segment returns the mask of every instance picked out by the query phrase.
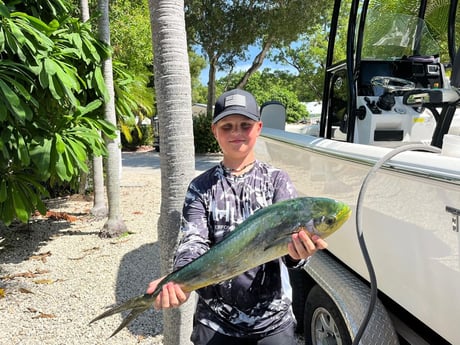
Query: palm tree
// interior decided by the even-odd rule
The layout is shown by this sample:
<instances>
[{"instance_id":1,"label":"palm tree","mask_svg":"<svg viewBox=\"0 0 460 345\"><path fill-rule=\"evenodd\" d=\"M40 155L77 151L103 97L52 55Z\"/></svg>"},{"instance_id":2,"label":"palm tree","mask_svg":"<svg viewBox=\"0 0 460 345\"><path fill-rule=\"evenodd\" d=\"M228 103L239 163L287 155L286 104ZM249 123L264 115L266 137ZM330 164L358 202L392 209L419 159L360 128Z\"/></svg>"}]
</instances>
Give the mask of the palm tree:
<instances>
[{"instance_id":1,"label":"palm tree","mask_svg":"<svg viewBox=\"0 0 460 345\"><path fill-rule=\"evenodd\" d=\"M107 216L108 212L105 201L105 193L103 171L103 157L99 155L100 156L93 156L92 161L92 165L94 196L93 206L91 209L91 214L96 217L103 217Z\"/></svg>"},{"instance_id":2,"label":"palm tree","mask_svg":"<svg viewBox=\"0 0 460 345\"><path fill-rule=\"evenodd\" d=\"M88 0L80 0L80 5L82 21L84 22L88 21L90 17L89 10L89 5Z\"/></svg>"},{"instance_id":3,"label":"palm tree","mask_svg":"<svg viewBox=\"0 0 460 345\"><path fill-rule=\"evenodd\" d=\"M93 206L90 213L97 217L105 217L108 211L105 204L105 200L104 195L105 195L103 173L103 160L102 156L94 156L93 154L92 161L93 184L94 190L94 199ZM89 5L88 0L80 0L81 17L83 22L87 22L90 18ZM80 177L80 189L79 193L82 194L86 188L87 174L82 173Z\"/></svg>"},{"instance_id":4,"label":"palm tree","mask_svg":"<svg viewBox=\"0 0 460 345\"><path fill-rule=\"evenodd\" d=\"M177 242L182 206L187 186L194 174L194 151L191 100L191 83L187 48L183 0L149 0L149 4L154 52L154 67L155 85L161 142L160 154L162 195L161 200L161 212L158 224L158 233L161 250L161 270L163 274L171 271L173 253ZM188 344L191 330L193 307L193 303L190 301L178 309L169 310L164 313L164 345Z\"/></svg>"},{"instance_id":5,"label":"palm tree","mask_svg":"<svg viewBox=\"0 0 460 345\"><path fill-rule=\"evenodd\" d=\"M120 179L121 153L119 145L119 132L115 139L105 137L108 154L107 161L107 197L109 206L108 219L100 233L100 237L115 237L126 231L127 227L121 217L120 206L120 190L119 183ZM115 100L113 78L112 60L110 56L103 63L104 80L109 94L109 99L105 104L105 119L112 124L116 126ZM98 29L99 39L110 46L109 4L109 0L98 0L98 9L100 13Z\"/></svg>"}]
</instances>

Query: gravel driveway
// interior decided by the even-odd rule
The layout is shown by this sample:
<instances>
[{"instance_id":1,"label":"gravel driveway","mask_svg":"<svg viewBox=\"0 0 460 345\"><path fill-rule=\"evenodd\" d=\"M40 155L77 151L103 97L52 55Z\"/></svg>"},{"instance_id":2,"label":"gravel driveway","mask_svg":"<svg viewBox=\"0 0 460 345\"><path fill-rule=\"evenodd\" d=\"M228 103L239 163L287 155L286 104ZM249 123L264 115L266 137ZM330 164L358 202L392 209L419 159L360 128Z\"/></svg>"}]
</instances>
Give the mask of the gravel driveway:
<instances>
[{"instance_id":1,"label":"gravel driveway","mask_svg":"<svg viewBox=\"0 0 460 345\"><path fill-rule=\"evenodd\" d=\"M106 219L96 219L88 214L93 202L78 196L52 200L48 206L56 215L68 219L56 220L41 216L35 217L29 225L16 225L8 229L0 226L0 277L0 345L73 345L162 344L162 313L150 310L139 317L130 325L112 338L107 338L120 323L120 316L113 316L89 325L89 321L107 308L144 292L148 282L159 276L159 249L156 230L161 198L159 154L154 151L123 153L121 189L121 206L123 218L130 232L127 236L116 239L99 239L98 234ZM220 155L196 157L196 174L200 173L218 162Z\"/></svg>"}]
</instances>

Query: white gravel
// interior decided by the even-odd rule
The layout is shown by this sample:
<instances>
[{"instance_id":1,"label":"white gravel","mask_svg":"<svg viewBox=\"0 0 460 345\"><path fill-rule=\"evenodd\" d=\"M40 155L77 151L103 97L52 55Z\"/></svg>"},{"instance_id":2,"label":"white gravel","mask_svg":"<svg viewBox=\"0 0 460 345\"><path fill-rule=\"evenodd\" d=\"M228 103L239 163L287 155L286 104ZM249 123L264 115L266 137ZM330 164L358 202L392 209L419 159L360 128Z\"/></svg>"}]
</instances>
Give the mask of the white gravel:
<instances>
[{"instance_id":1,"label":"white gravel","mask_svg":"<svg viewBox=\"0 0 460 345\"><path fill-rule=\"evenodd\" d=\"M109 317L89 325L89 321L107 308L144 292L149 281L159 276L159 249L156 232L161 198L159 158L156 152L123 153L123 168L121 184L121 200L122 216L131 234L117 239L99 239L98 234L106 219L96 219L88 214L93 202L73 197L54 200L49 206L51 210L76 215L76 221L52 221L44 217L36 217L30 225L18 225L11 229L6 229L0 225L0 345L71 345L162 344L162 314L152 309L142 315L112 338L108 338L126 314ZM197 174L220 160L219 156L197 157Z\"/></svg>"}]
</instances>

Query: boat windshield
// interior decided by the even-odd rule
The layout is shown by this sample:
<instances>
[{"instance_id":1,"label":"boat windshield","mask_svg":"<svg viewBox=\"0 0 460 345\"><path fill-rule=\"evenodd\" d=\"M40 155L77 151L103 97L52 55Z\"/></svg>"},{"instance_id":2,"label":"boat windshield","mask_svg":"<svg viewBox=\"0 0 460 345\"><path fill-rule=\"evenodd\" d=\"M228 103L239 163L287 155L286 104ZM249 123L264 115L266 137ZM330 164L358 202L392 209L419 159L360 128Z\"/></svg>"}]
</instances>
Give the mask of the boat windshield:
<instances>
[{"instance_id":1,"label":"boat windshield","mask_svg":"<svg viewBox=\"0 0 460 345\"><path fill-rule=\"evenodd\" d=\"M363 38L363 45L361 59L367 59L390 60L400 59L404 56L412 56L435 57L439 56L440 48L438 44L434 39L424 21L417 17L404 14L383 14L370 11L367 15Z\"/></svg>"}]
</instances>

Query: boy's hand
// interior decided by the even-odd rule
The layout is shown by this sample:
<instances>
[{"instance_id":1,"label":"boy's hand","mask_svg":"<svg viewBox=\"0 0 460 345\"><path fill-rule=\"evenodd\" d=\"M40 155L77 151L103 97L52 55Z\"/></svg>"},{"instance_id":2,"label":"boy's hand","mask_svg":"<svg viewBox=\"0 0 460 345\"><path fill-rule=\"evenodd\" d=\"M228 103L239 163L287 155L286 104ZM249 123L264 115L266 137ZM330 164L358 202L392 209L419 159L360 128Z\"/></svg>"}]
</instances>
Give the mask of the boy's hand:
<instances>
[{"instance_id":1,"label":"boy's hand","mask_svg":"<svg viewBox=\"0 0 460 345\"><path fill-rule=\"evenodd\" d=\"M327 249L327 243L317 235L313 235L310 237L305 231L301 231L292 235L292 241L288 245L288 250L290 257L294 260L300 260L305 259L314 254L318 250Z\"/></svg>"},{"instance_id":2,"label":"boy's hand","mask_svg":"<svg viewBox=\"0 0 460 345\"><path fill-rule=\"evenodd\" d=\"M178 307L187 301L190 295L190 294L183 291L179 285L171 282L163 286L162 290L156 298L154 302L154 308L158 310L159 309L164 309ZM163 277L151 282L148 287L146 293L153 293L159 283L163 278Z\"/></svg>"}]
</instances>

